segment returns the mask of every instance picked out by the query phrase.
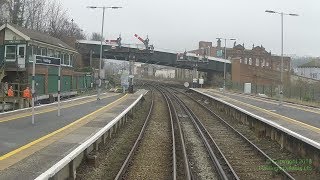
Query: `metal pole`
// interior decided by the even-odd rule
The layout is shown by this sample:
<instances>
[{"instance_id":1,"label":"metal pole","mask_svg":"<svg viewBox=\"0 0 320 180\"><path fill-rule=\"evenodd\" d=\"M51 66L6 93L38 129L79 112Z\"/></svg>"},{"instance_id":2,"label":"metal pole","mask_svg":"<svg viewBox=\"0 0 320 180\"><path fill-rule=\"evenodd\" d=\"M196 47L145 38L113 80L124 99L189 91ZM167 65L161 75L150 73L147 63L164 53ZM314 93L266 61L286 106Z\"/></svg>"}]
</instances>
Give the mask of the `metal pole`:
<instances>
[{"instance_id":1,"label":"metal pole","mask_svg":"<svg viewBox=\"0 0 320 180\"><path fill-rule=\"evenodd\" d=\"M35 122L35 112L34 108L35 96L34 98L35 92L35 67L36 61L36 57L34 54L33 59L32 74L32 124L36 123Z\"/></svg>"},{"instance_id":2,"label":"metal pole","mask_svg":"<svg viewBox=\"0 0 320 180\"><path fill-rule=\"evenodd\" d=\"M283 43L284 45L283 36L283 18L284 14L282 11L281 16L281 71L280 69L281 73L280 71L281 78L280 93L280 101L279 105L281 106L283 102L283 45L284 47Z\"/></svg>"},{"instance_id":3,"label":"metal pole","mask_svg":"<svg viewBox=\"0 0 320 180\"><path fill-rule=\"evenodd\" d=\"M61 101L60 103L61 89L61 64L60 62L58 73L58 116L62 115L61 114L61 109L60 105Z\"/></svg>"},{"instance_id":4,"label":"metal pole","mask_svg":"<svg viewBox=\"0 0 320 180\"><path fill-rule=\"evenodd\" d=\"M101 86L102 82L101 81L101 69L102 63L103 47L103 41L104 25L104 19L105 11L105 7L102 8L103 10L102 23L101 38L100 56L99 65L99 76L98 74L99 80L98 91L97 98L98 102L100 100Z\"/></svg>"},{"instance_id":5,"label":"metal pole","mask_svg":"<svg viewBox=\"0 0 320 180\"><path fill-rule=\"evenodd\" d=\"M223 94L225 92L226 80L226 60L227 56L226 47L226 43L227 39L225 37L224 41L225 39L225 46L224 51L225 49L224 55L225 53L224 67L224 79L223 90Z\"/></svg>"}]
</instances>

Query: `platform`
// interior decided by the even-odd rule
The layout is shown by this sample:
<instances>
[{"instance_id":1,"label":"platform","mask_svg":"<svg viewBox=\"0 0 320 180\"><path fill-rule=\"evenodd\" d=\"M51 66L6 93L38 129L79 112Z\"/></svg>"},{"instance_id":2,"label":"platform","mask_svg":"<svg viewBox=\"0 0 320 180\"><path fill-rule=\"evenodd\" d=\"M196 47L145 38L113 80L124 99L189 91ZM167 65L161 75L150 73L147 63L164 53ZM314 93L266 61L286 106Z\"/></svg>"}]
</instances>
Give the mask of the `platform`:
<instances>
[{"instance_id":1,"label":"platform","mask_svg":"<svg viewBox=\"0 0 320 180\"><path fill-rule=\"evenodd\" d=\"M320 145L320 109L312 107L305 106L297 104L287 103L285 101L281 107L278 102L274 100L259 98L248 95L226 92L224 93L217 90L211 89L196 89L194 90L199 91L234 105L255 115L263 118L289 130L310 140L316 144Z\"/></svg>"},{"instance_id":2,"label":"platform","mask_svg":"<svg viewBox=\"0 0 320 180\"><path fill-rule=\"evenodd\" d=\"M147 93L143 89L133 94L129 94L125 95L121 94L109 93L104 94L100 102L96 102L96 96L85 97L62 103L61 117L57 116L56 104L36 108L37 115L36 116L35 125L31 124L30 110L23 110L15 112L0 114L0 179L4 180L9 179L33 179L37 177L64 157L71 151L78 147L84 141L89 138L106 125L129 106L142 94Z\"/></svg>"}]
</instances>

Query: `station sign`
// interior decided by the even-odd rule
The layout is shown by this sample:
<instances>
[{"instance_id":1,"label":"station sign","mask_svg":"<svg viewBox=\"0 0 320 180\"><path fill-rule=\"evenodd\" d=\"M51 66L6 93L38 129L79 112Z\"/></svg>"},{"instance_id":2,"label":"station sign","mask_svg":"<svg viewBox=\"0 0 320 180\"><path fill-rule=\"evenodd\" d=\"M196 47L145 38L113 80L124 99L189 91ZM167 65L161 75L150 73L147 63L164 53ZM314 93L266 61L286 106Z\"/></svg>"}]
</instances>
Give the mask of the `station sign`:
<instances>
[{"instance_id":1,"label":"station sign","mask_svg":"<svg viewBox=\"0 0 320 180\"><path fill-rule=\"evenodd\" d=\"M52 57L42 56L38 56L37 54L36 59L36 64L41 64L50 65L54 65L59 66L61 63L61 59L59 58Z\"/></svg>"},{"instance_id":2,"label":"station sign","mask_svg":"<svg viewBox=\"0 0 320 180\"><path fill-rule=\"evenodd\" d=\"M202 85L204 84L204 79L200 78L199 80L199 84Z\"/></svg>"}]
</instances>

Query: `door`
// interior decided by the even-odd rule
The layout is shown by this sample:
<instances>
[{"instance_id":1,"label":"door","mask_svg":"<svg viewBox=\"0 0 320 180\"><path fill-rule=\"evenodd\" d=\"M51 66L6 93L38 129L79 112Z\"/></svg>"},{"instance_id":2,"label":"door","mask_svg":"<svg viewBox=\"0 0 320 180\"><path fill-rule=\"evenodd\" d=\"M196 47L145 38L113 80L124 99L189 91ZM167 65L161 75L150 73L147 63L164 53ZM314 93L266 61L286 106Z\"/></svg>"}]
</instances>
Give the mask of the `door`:
<instances>
[{"instance_id":1,"label":"door","mask_svg":"<svg viewBox=\"0 0 320 180\"><path fill-rule=\"evenodd\" d=\"M17 51L18 67L21 68L25 68L26 50L26 45L18 45L17 47Z\"/></svg>"}]
</instances>

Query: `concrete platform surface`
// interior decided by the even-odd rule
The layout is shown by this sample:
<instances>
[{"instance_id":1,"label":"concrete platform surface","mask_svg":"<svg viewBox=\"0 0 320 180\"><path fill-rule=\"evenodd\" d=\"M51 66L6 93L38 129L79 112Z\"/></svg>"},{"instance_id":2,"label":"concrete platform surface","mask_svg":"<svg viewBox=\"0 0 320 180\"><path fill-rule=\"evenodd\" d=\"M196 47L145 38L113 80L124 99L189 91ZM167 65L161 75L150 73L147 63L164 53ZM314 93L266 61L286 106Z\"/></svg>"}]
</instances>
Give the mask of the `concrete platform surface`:
<instances>
[{"instance_id":1,"label":"concrete platform surface","mask_svg":"<svg viewBox=\"0 0 320 180\"><path fill-rule=\"evenodd\" d=\"M224 93L216 90L210 89L195 89L197 90L234 105L277 124L299 134L312 140L320 144L320 109L287 103L285 103L281 106L279 106L277 101L259 98L256 98L251 96L226 92Z\"/></svg>"},{"instance_id":2,"label":"concrete platform surface","mask_svg":"<svg viewBox=\"0 0 320 180\"><path fill-rule=\"evenodd\" d=\"M19 179L23 180L34 179L60 160L71 151L83 142L89 138L106 125L129 106L142 94L147 93L143 89L134 94L124 95L117 94L110 96L110 93L102 99L100 103L94 101L66 108L62 110L62 117L57 117L56 111L53 111L37 115L36 121L36 125L31 125L31 117L26 117L0 123L0 180Z\"/></svg>"}]
</instances>

